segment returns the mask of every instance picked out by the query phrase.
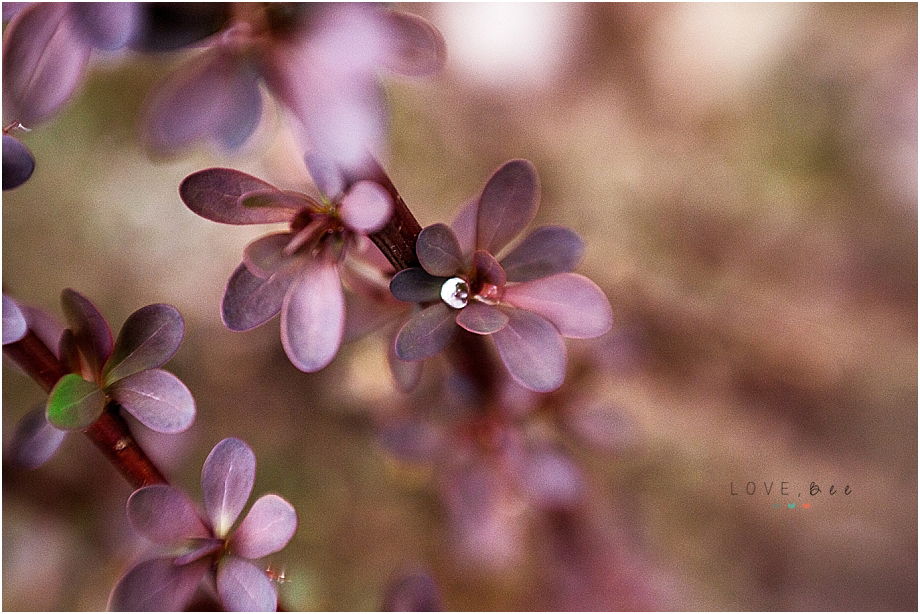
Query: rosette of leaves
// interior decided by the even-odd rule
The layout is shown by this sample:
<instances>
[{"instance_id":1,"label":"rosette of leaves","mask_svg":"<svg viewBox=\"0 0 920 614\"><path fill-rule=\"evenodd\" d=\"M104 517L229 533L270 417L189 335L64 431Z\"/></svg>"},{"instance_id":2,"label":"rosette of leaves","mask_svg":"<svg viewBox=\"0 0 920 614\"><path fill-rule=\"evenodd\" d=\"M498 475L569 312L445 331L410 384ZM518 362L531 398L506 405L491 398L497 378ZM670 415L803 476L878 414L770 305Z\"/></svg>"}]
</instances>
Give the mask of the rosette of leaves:
<instances>
[{"instance_id":1,"label":"rosette of leaves","mask_svg":"<svg viewBox=\"0 0 920 614\"><path fill-rule=\"evenodd\" d=\"M434 356L448 345L459 328L477 334L490 336L510 375L524 387L539 392L553 391L561 385L566 371L566 352L562 337L589 338L605 334L612 326L612 309L602 290L587 278L572 272L584 256L584 243L578 235L565 227L549 226L537 228L503 256L506 246L534 220L539 204L539 183L535 168L527 160L512 160L498 169L487 182L480 197L462 212L452 227L439 223L424 228L416 241L416 252L421 265L398 272L389 283L392 293L399 300L417 304L422 308L400 329L395 342L396 356L405 361L418 361Z\"/></svg>"},{"instance_id":2,"label":"rosette of leaves","mask_svg":"<svg viewBox=\"0 0 920 614\"><path fill-rule=\"evenodd\" d=\"M109 401L116 403L149 428L162 433L178 433L188 428L195 418L195 402L187 387L174 375L158 368L167 362L177 351L184 333L184 320L174 307L163 304L148 305L131 314L114 340L109 326L92 303L76 291L66 288L61 297L63 309L69 328L64 331L60 341L59 356L72 372L60 379L52 390L46 404L47 422L55 428L68 431L86 429L104 412Z\"/></svg>"},{"instance_id":3,"label":"rosette of leaves","mask_svg":"<svg viewBox=\"0 0 920 614\"><path fill-rule=\"evenodd\" d=\"M263 104L261 85L291 114L310 149L320 151L350 168L363 162L369 149L373 154L383 142L386 124L385 96L378 77L385 73L413 76L431 75L442 67L445 57L443 37L430 23L420 17L375 5L331 3L327 4L238 3L225 29L210 40L209 47L158 85L148 97L143 117L143 136L147 145L157 151L171 152L199 141L211 141L230 150L240 146L251 136L262 116Z\"/></svg>"},{"instance_id":4,"label":"rosette of leaves","mask_svg":"<svg viewBox=\"0 0 920 614\"><path fill-rule=\"evenodd\" d=\"M334 166L322 168L315 164L311 166L317 184L326 193L318 199L298 192L282 190L242 172L223 168L206 169L188 176L180 186L180 197L192 211L205 218L227 224L289 223L289 231L270 234L251 242L245 249L242 262L229 279L223 298L221 312L224 324L233 331L246 331L261 325L280 312L282 345L291 362L304 372L318 371L330 363L340 347L345 327L345 301L340 272L344 259L360 238L381 228L392 214L393 202L387 190L373 181L357 181L347 187Z\"/></svg>"},{"instance_id":5,"label":"rosette of leaves","mask_svg":"<svg viewBox=\"0 0 920 614\"><path fill-rule=\"evenodd\" d=\"M201 482L205 514L200 514L195 505L182 490L163 484L148 486L135 491L127 502L128 518L134 528L150 540L167 548L170 554L139 562L119 580L111 593L108 609L118 611L180 611L186 608L202 578L209 573L214 574L218 596L224 608L230 611L275 611L277 598L273 585L263 570L251 561L277 552L286 546L296 530L297 516L293 506L280 496L269 494L258 498L236 530L231 530L251 495L255 477L256 459L248 444L236 438L228 438L217 444L207 458L202 469Z\"/></svg>"}]
</instances>

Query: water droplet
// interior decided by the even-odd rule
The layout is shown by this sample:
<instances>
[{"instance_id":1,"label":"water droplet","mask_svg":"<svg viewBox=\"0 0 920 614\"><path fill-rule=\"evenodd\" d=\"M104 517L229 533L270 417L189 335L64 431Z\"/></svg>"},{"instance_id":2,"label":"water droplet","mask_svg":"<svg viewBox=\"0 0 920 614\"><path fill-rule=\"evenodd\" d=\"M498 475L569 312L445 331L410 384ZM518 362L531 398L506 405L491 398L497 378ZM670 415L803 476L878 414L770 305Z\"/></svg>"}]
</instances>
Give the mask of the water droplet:
<instances>
[{"instance_id":1,"label":"water droplet","mask_svg":"<svg viewBox=\"0 0 920 614\"><path fill-rule=\"evenodd\" d=\"M456 309L464 308L467 305L469 297L469 287L466 281L459 277L454 277L445 281L442 286L440 293L441 299L449 306Z\"/></svg>"}]
</instances>

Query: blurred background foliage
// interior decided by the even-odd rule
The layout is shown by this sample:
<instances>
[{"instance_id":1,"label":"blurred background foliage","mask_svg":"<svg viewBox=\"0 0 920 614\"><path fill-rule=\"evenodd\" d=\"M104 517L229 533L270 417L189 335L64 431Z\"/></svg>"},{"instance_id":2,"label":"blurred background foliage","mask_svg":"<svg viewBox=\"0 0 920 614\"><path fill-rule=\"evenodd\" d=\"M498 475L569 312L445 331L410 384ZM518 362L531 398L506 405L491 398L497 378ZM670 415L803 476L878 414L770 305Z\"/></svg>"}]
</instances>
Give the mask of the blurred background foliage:
<instances>
[{"instance_id":1,"label":"blurred background foliage","mask_svg":"<svg viewBox=\"0 0 920 614\"><path fill-rule=\"evenodd\" d=\"M435 473L392 461L374 440L374 423L407 402L390 384L380 336L347 345L330 367L316 374L301 374L286 360L275 320L249 333L231 333L219 321L220 296L247 243L266 228L222 226L197 217L181 203L176 187L187 174L213 165L238 168L280 186L309 192L313 187L279 112L270 109L253 140L234 154L201 148L171 159L152 159L136 144L136 120L145 92L189 54L95 56L89 77L63 114L20 137L36 155L36 173L23 187L3 194L3 287L18 300L59 312L59 292L69 286L91 298L116 330L131 312L154 301L174 304L186 318L187 338L169 366L195 393L199 418L183 436L143 437L165 472L199 501L199 469L211 446L228 435L246 439L259 460L255 494L277 492L295 504L301 523L292 543L270 561L288 579L278 590L289 610L378 609L388 582L402 570L427 567L440 585L447 609L548 609L915 610L917 602L917 5L424 4L399 6L432 19L447 39L448 64L440 78L423 82L389 81L392 147L384 165L422 225L450 219L456 207L479 192L494 167L519 156L535 162L544 188L538 222L568 225L586 237L589 252L580 270L605 289L617 317L614 331L596 341L569 341L570 371L564 390L548 398L598 404L616 424L599 447L564 439L591 483L578 548L557 539L552 519L524 506L508 514L517 549L491 564L466 560L453 547ZM148 545L128 527L122 510L130 489L84 438L70 437L49 464L34 472L3 468L3 608L10 610L101 610L116 579ZM4 364L3 432L44 397L38 387ZM812 482L823 488L808 510L773 509ZM791 482L791 496L763 495L762 482ZM755 496L731 496L750 481L759 485ZM829 484L852 487L850 496L826 494Z\"/></svg>"}]
</instances>

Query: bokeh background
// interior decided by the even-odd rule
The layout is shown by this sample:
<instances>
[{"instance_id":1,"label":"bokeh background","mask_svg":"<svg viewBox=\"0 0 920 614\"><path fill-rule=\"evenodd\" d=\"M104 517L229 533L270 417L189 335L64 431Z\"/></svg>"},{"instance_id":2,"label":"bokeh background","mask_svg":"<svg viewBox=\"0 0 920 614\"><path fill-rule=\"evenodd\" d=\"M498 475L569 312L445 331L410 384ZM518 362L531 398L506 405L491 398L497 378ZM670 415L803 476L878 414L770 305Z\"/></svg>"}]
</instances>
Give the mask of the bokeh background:
<instances>
[{"instance_id":1,"label":"bokeh background","mask_svg":"<svg viewBox=\"0 0 920 614\"><path fill-rule=\"evenodd\" d=\"M186 318L187 338L168 368L187 382L199 405L196 424L183 436L145 440L167 474L200 501L200 464L219 439L238 435L253 447L259 463L254 495L276 491L296 506L301 523L292 544L268 561L289 580L278 587L283 606L291 610L378 610L390 579L406 569L426 568L439 583L447 609L917 610L917 5L424 4L399 6L429 18L447 38L448 66L434 81L387 81L392 131L385 167L422 225L451 219L456 206L478 193L493 168L518 156L535 162L544 188L538 222L570 225L587 239L588 255L580 270L604 288L615 310L615 330L597 341L567 341L573 373L559 397L599 406L611 421L596 445L562 438L591 484L576 546L554 539L552 522L524 502L508 514L511 548L500 557L471 559L456 549L434 471L392 461L374 438L376 421L409 401L390 384L381 336L350 344L322 373L303 374L289 364L279 342L277 319L249 333L231 333L219 323L220 298L245 244L267 227L228 227L196 217L181 203L176 187L187 174L211 166L231 166L291 189L313 190L281 114L271 109L251 142L233 154L202 147L171 159L152 159L136 144L136 119L146 91L194 51L151 57L96 54L87 80L62 114L21 137L38 160L34 177L22 187L3 194L3 289L19 300L59 312L58 296L68 286L90 297L116 330L131 312L154 301L175 304ZM116 579L147 546L128 526L122 510L130 489L83 437L71 436L48 465L30 472L3 465L3 608L9 610L101 610ZM21 416L44 399L39 387L3 364L3 439Z\"/></svg>"}]
</instances>

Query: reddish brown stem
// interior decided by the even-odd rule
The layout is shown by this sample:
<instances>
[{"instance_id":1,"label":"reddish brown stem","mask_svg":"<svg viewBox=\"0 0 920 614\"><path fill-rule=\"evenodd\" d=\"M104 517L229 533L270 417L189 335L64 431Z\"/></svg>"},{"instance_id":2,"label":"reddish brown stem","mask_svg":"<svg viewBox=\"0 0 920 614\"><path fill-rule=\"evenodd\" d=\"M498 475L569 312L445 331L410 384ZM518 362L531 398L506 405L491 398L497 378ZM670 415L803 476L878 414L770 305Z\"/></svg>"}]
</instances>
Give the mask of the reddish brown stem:
<instances>
[{"instance_id":1,"label":"reddish brown stem","mask_svg":"<svg viewBox=\"0 0 920 614\"><path fill-rule=\"evenodd\" d=\"M378 165L372 178L388 191L394 203L394 213L389 222L380 230L368 236L388 259L397 271L419 265L415 249L416 240L422 228L419 223L408 208L389 177L383 169Z\"/></svg>"},{"instance_id":2,"label":"reddish brown stem","mask_svg":"<svg viewBox=\"0 0 920 614\"><path fill-rule=\"evenodd\" d=\"M134 439L127 424L119 413L117 404L110 402L99 419L83 431L134 488L157 483L168 483L165 478ZM34 332L30 330L23 339L3 346L4 354L8 357L47 392L51 391L58 380L70 372L65 366Z\"/></svg>"}]
</instances>

